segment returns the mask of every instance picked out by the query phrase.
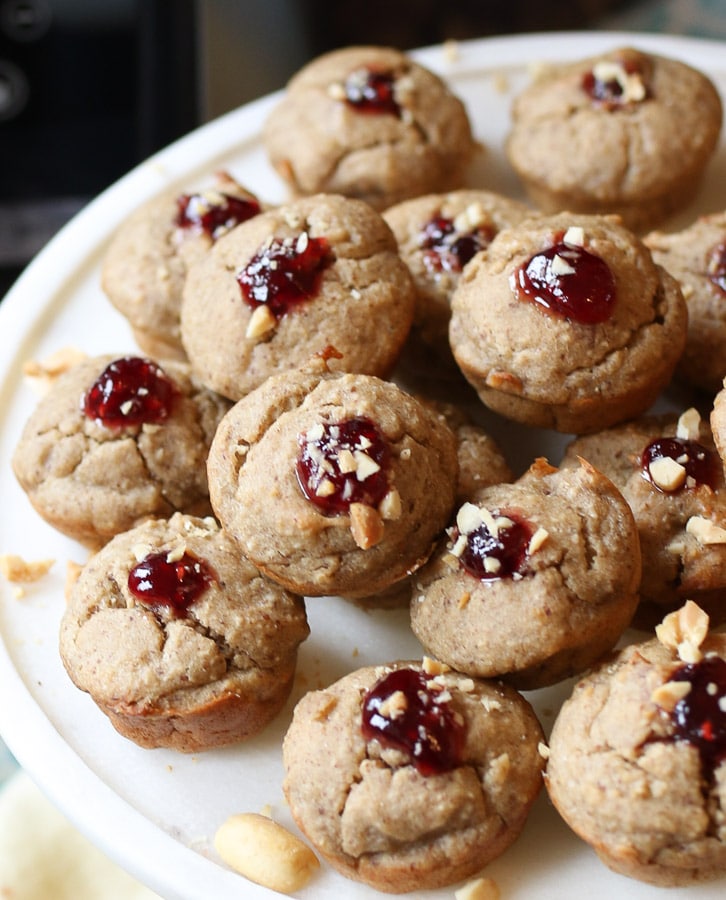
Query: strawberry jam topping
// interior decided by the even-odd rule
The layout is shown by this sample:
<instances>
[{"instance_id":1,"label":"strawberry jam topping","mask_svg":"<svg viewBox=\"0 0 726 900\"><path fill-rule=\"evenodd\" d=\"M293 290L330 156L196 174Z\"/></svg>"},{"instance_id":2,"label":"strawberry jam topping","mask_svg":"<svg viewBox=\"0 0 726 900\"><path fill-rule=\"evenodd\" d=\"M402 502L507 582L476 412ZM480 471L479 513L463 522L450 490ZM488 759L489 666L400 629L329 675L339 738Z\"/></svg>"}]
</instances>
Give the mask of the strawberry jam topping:
<instances>
[{"instance_id":1,"label":"strawberry jam topping","mask_svg":"<svg viewBox=\"0 0 726 900\"><path fill-rule=\"evenodd\" d=\"M379 115L386 114L400 117L401 112L400 107L395 98L395 80L392 72L372 69L362 67L350 73L345 80L343 88L346 103L357 111L362 113Z\"/></svg>"},{"instance_id":2,"label":"strawberry jam topping","mask_svg":"<svg viewBox=\"0 0 726 900\"><path fill-rule=\"evenodd\" d=\"M297 304L314 296L318 291L322 274L333 260L328 243L324 238L314 238L304 231L295 238L273 239L260 249L236 276L244 299L253 309L265 304L278 321Z\"/></svg>"},{"instance_id":3,"label":"strawberry jam topping","mask_svg":"<svg viewBox=\"0 0 726 900\"><path fill-rule=\"evenodd\" d=\"M259 202L252 197L245 199L224 193L216 192L209 192L205 194L197 193L180 195L177 199L177 214L175 223L178 227L203 232L214 240L234 227L258 214L261 208Z\"/></svg>"},{"instance_id":4,"label":"strawberry jam topping","mask_svg":"<svg viewBox=\"0 0 726 900\"><path fill-rule=\"evenodd\" d=\"M329 424L318 424L298 436L299 451L296 466L297 479L304 495L326 515L333 516L347 513L352 503L362 503L376 508L389 491L387 471L391 450L373 422L366 417L357 417L345 421Z\"/></svg>"},{"instance_id":5,"label":"strawberry jam topping","mask_svg":"<svg viewBox=\"0 0 726 900\"><path fill-rule=\"evenodd\" d=\"M675 671L668 680L675 682L688 682L691 690L676 704L672 714L676 740L687 741L698 749L702 763L708 775L712 776L715 768L726 759L726 661L718 657L706 657L699 662L686 664Z\"/></svg>"},{"instance_id":6,"label":"strawberry jam topping","mask_svg":"<svg viewBox=\"0 0 726 900\"><path fill-rule=\"evenodd\" d=\"M423 673L408 667L393 671L381 678L364 696L362 710L362 734L367 741L376 740L384 747L398 750L407 754L418 771L425 776L449 771L462 764L465 739L465 726L463 718L452 707L449 693L438 690Z\"/></svg>"},{"instance_id":7,"label":"strawberry jam topping","mask_svg":"<svg viewBox=\"0 0 726 900\"><path fill-rule=\"evenodd\" d=\"M726 241L718 244L711 249L708 256L707 269L707 274L709 279L722 293L726 294Z\"/></svg>"},{"instance_id":8,"label":"strawberry jam topping","mask_svg":"<svg viewBox=\"0 0 726 900\"><path fill-rule=\"evenodd\" d=\"M422 229L420 244L424 251L424 261L427 268L432 271L460 272L473 256L490 243L494 235L494 230L491 226L478 228L465 232L457 231L452 219L439 215L432 218Z\"/></svg>"},{"instance_id":9,"label":"strawberry jam topping","mask_svg":"<svg viewBox=\"0 0 726 900\"><path fill-rule=\"evenodd\" d=\"M166 552L157 552L149 554L130 571L128 578L128 587L132 594L144 605L155 611L166 609L173 618L184 618L189 607L200 598L214 578L212 571L206 563L185 551L181 556L172 555Z\"/></svg>"},{"instance_id":10,"label":"strawberry jam topping","mask_svg":"<svg viewBox=\"0 0 726 900\"><path fill-rule=\"evenodd\" d=\"M675 437L661 437L650 442L643 451L641 458L641 468L644 478L652 483L656 489L666 493L674 493L685 487L697 487L702 484L715 490L719 479L720 463L716 454L695 440ZM683 477L675 480L673 488L669 490L663 486L663 481L653 476L651 468L660 459L671 459L683 468Z\"/></svg>"},{"instance_id":11,"label":"strawberry jam topping","mask_svg":"<svg viewBox=\"0 0 726 900\"><path fill-rule=\"evenodd\" d=\"M578 246L572 246L563 242L557 242L551 247L536 254L511 275L511 288L521 299L530 301L547 311L560 317L582 324L595 324L607 321L612 313L616 297L616 287L611 269L603 259Z\"/></svg>"},{"instance_id":12,"label":"strawberry jam topping","mask_svg":"<svg viewBox=\"0 0 726 900\"><path fill-rule=\"evenodd\" d=\"M169 416L178 392L174 383L157 364L145 358L133 357L123 357L110 363L82 398L82 409L86 416L109 428L117 428L162 422Z\"/></svg>"},{"instance_id":13,"label":"strawberry jam topping","mask_svg":"<svg viewBox=\"0 0 726 900\"><path fill-rule=\"evenodd\" d=\"M460 509L454 534L455 541L452 552L459 558L461 564L468 573L482 581L506 578L517 578L522 576L529 558L529 549L534 530L532 524L522 517L510 511L494 511L488 514L463 517ZM465 504L472 510L476 509L472 504Z\"/></svg>"}]
</instances>

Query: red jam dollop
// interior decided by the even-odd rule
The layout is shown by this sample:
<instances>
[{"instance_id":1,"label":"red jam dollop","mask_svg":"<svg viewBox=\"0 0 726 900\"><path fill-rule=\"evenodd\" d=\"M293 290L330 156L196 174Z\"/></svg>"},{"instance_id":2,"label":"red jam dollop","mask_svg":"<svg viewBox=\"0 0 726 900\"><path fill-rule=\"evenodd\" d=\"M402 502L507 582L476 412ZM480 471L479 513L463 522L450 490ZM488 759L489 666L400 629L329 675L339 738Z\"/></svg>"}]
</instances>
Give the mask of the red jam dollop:
<instances>
[{"instance_id":1,"label":"red jam dollop","mask_svg":"<svg viewBox=\"0 0 726 900\"><path fill-rule=\"evenodd\" d=\"M356 417L342 422L318 424L298 436L299 450L296 465L298 482L305 497L327 516L346 514L352 503L362 503L376 508L389 491L388 472L390 448L374 423L366 417Z\"/></svg>"},{"instance_id":2,"label":"red jam dollop","mask_svg":"<svg viewBox=\"0 0 726 900\"><path fill-rule=\"evenodd\" d=\"M530 301L553 314L581 324L598 324L606 321L611 317L616 297L615 281L610 267L604 260L581 247L569 245L559 241L551 247L536 254L512 274L512 290L522 299Z\"/></svg>"},{"instance_id":3,"label":"red jam dollop","mask_svg":"<svg viewBox=\"0 0 726 900\"><path fill-rule=\"evenodd\" d=\"M506 578L521 577L525 569L529 554L529 547L534 531L532 524L522 517L508 511L494 511L492 514L493 526L483 522L473 530L464 535L457 531L454 536L463 542L463 546L457 554L461 564L468 573L482 581Z\"/></svg>"},{"instance_id":4,"label":"red jam dollop","mask_svg":"<svg viewBox=\"0 0 726 900\"><path fill-rule=\"evenodd\" d=\"M430 271L460 272L474 255L490 243L494 235L494 230L491 226L476 228L466 232L457 231L452 219L439 215L428 221L422 230L420 245L424 251L424 263Z\"/></svg>"},{"instance_id":5,"label":"red jam dollop","mask_svg":"<svg viewBox=\"0 0 726 900\"><path fill-rule=\"evenodd\" d=\"M383 747L399 750L409 755L416 769L425 776L447 772L462 764L465 739L465 725L462 716L454 710L448 693L436 689L422 672L407 667L392 671L379 680L364 696L362 710L362 735L368 741L376 739Z\"/></svg>"},{"instance_id":6,"label":"red jam dollop","mask_svg":"<svg viewBox=\"0 0 726 900\"><path fill-rule=\"evenodd\" d=\"M695 440L675 437L661 437L650 442L641 453L641 470L644 478L653 484L655 488L665 493L674 493L685 487L696 487L702 485L715 489L719 481L720 464L716 454ZM685 479L671 491L667 490L652 477L651 466L658 459L669 458L680 464L685 469Z\"/></svg>"},{"instance_id":7,"label":"red jam dollop","mask_svg":"<svg viewBox=\"0 0 726 900\"><path fill-rule=\"evenodd\" d=\"M274 239L260 249L244 268L236 275L244 299L253 309L265 304L278 321L297 304L312 297L317 293L323 271L334 261L327 241L323 238L310 237L307 232L301 232L296 238Z\"/></svg>"},{"instance_id":8,"label":"red jam dollop","mask_svg":"<svg viewBox=\"0 0 726 900\"><path fill-rule=\"evenodd\" d=\"M207 193L182 194L177 199L177 215L174 223L181 228L201 231L214 240L234 227L258 214L261 208L259 202L251 196L247 199L216 191Z\"/></svg>"},{"instance_id":9,"label":"red jam dollop","mask_svg":"<svg viewBox=\"0 0 726 900\"><path fill-rule=\"evenodd\" d=\"M713 247L708 255L707 270L707 275L709 279L722 293L726 294L726 241Z\"/></svg>"},{"instance_id":10,"label":"red jam dollop","mask_svg":"<svg viewBox=\"0 0 726 900\"><path fill-rule=\"evenodd\" d=\"M672 714L676 740L687 741L698 749L704 768L710 776L716 767L726 759L726 661L719 657L706 657L698 662L681 666L670 677L669 681L688 682L691 686L690 692L676 704Z\"/></svg>"},{"instance_id":11,"label":"red jam dollop","mask_svg":"<svg viewBox=\"0 0 726 900\"><path fill-rule=\"evenodd\" d=\"M636 59L625 58L617 61L603 61L584 74L581 84L583 90L597 106L601 106L609 110L626 107L630 104L644 100L650 95L646 82L645 73Z\"/></svg>"},{"instance_id":12,"label":"red jam dollop","mask_svg":"<svg viewBox=\"0 0 726 900\"><path fill-rule=\"evenodd\" d=\"M82 409L86 416L109 428L116 428L163 422L171 413L178 391L174 383L157 364L150 360L138 357L122 357L110 363L82 398Z\"/></svg>"},{"instance_id":13,"label":"red jam dollop","mask_svg":"<svg viewBox=\"0 0 726 900\"><path fill-rule=\"evenodd\" d=\"M166 552L157 552L149 554L130 571L128 578L128 587L132 594L144 605L155 611L167 609L173 618L184 618L189 607L200 598L214 578L212 571L205 562L186 551L178 558Z\"/></svg>"},{"instance_id":14,"label":"red jam dollop","mask_svg":"<svg viewBox=\"0 0 726 900\"><path fill-rule=\"evenodd\" d=\"M395 80L393 72L362 67L350 73L344 82L343 89L346 103L358 112L377 115L386 114L400 117L401 109L395 97Z\"/></svg>"}]
</instances>

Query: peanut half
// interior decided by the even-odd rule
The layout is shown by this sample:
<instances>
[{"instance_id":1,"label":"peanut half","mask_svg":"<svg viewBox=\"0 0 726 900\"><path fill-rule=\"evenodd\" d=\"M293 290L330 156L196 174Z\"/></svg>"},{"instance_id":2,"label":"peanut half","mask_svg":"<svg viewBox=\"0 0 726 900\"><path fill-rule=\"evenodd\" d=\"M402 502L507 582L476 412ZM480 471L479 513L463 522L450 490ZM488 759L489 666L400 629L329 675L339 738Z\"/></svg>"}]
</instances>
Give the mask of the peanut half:
<instances>
[{"instance_id":1,"label":"peanut half","mask_svg":"<svg viewBox=\"0 0 726 900\"><path fill-rule=\"evenodd\" d=\"M301 840L271 818L255 813L241 813L229 817L216 832L214 845L221 858L241 875L262 886L286 894L291 894L305 886L319 867L318 859L310 848Z\"/></svg>"}]
</instances>

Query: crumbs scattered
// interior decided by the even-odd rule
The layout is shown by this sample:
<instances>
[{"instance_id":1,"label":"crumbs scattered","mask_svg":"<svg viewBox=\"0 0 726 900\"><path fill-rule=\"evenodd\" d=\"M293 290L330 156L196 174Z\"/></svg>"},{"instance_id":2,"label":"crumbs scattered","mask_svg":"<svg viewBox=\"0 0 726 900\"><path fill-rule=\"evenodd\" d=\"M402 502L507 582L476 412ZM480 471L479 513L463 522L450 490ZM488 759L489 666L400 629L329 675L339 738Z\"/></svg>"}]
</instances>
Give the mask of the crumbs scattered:
<instances>
[{"instance_id":1,"label":"crumbs scattered","mask_svg":"<svg viewBox=\"0 0 726 900\"><path fill-rule=\"evenodd\" d=\"M56 560L48 559L29 561L18 555L10 554L1 554L0 559L0 571L8 581L17 584L26 584L36 582L45 576L53 565Z\"/></svg>"}]
</instances>

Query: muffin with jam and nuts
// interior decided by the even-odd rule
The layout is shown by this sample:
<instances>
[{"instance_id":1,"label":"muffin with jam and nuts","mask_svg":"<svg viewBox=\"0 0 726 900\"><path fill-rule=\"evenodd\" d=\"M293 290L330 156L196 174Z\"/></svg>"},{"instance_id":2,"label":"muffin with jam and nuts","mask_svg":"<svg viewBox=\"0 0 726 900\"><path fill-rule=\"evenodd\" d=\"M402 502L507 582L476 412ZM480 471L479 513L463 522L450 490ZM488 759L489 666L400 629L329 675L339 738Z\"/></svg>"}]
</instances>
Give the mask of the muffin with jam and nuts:
<instances>
[{"instance_id":1,"label":"muffin with jam and nuts","mask_svg":"<svg viewBox=\"0 0 726 900\"><path fill-rule=\"evenodd\" d=\"M677 280L654 263L645 245L615 217L562 214L532 218L502 231L469 262L453 295L449 336L454 358L484 404L496 412L524 424L575 433L597 430L645 412L670 380L686 342L687 310Z\"/></svg>"},{"instance_id":2,"label":"muffin with jam and nuts","mask_svg":"<svg viewBox=\"0 0 726 900\"><path fill-rule=\"evenodd\" d=\"M476 677L498 677L520 689L540 688L579 673L610 650L628 626L637 607L641 557L633 515L619 492L607 478L584 461L577 470L556 469L540 459L515 483L487 486L458 508L453 524L428 563L414 575L411 599L411 628L428 652L460 672Z\"/></svg>"},{"instance_id":3,"label":"muffin with jam and nuts","mask_svg":"<svg viewBox=\"0 0 726 900\"><path fill-rule=\"evenodd\" d=\"M60 652L67 672L78 688L88 693L121 734L143 747L167 747L187 753L238 742L261 731L282 708L291 690L299 646L309 633L303 600L263 576L238 551L237 546L212 518L201 519L177 513L169 519L152 519L115 537L86 564L71 590L60 628Z\"/></svg>"},{"instance_id":4,"label":"muffin with jam and nuts","mask_svg":"<svg viewBox=\"0 0 726 900\"><path fill-rule=\"evenodd\" d=\"M161 364L145 357L105 355L83 359L59 376L28 418L11 460L15 475L37 513L60 532L94 549L150 516L167 517L178 511L202 516L211 513L205 465L208 449L219 422L231 405L225 399L201 385L184 362L168 360Z\"/></svg>"},{"instance_id":5,"label":"muffin with jam and nuts","mask_svg":"<svg viewBox=\"0 0 726 900\"><path fill-rule=\"evenodd\" d=\"M726 635L710 632L708 618L698 606L690 602L665 618L656 629L657 638L629 646L581 680L560 710L551 734L545 782L551 801L574 832L594 848L601 860L614 871L647 883L663 886L685 886L714 881L712 896L720 896L726 888L726 830L723 813L726 776Z\"/></svg>"},{"instance_id":6,"label":"muffin with jam and nuts","mask_svg":"<svg viewBox=\"0 0 726 900\"><path fill-rule=\"evenodd\" d=\"M180 330L180 312L184 282L188 268L208 251L216 240L236 225L259 213L263 207L258 199L225 171L216 174L210 185L185 191L173 190L154 198L133 213L117 229L103 259L101 275L102 287L113 305L129 322L138 346L153 357L185 359Z\"/></svg>"},{"instance_id":7,"label":"muffin with jam and nuts","mask_svg":"<svg viewBox=\"0 0 726 900\"><path fill-rule=\"evenodd\" d=\"M334 50L310 62L292 78L281 101L273 108L264 126L263 139L271 163L296 195L330 192L360 198L380 210L413 196L460 187L477 147L465 107L438 76L393 47L355 46Z\"/></svg>"},{"instance_id":8,"label":"muffin with jam and nuts","mask_svg":"<svg viewBox=\"0 0 726 900\"><path fill-rule=\"evenodd\" d=\"M726 493L723 465L708 421L692 408L681 414L648 415L602 431L577 438L565 448L562 467L577 467L584 458L613 482L628 503L635 517L642 556L642 575L637 622L651 627L666 612L678 607L687 599L694 599L709 612L715 622L726 620Z\"/></svg>"},{"instance_id":9,"label":"muffin with jam and nuts","mask_svg":"<svg viewBox=\"0 0 726 900\"><path fill-rule=\"evenodd\" d=\"M323 690L311 691L299 701L283 743L284 789L293 818L327 862L345 876L385 892L402 893L446 886L474 875L516 841L542 785L542 731L531 707L520 694L500 683L473 679L427 658L358 669Z\"/></svg>"},{"instance_id":10,"label":"muffin with jam and nuts","mask_svg":"<svg viewBox=\"0 0 726 900\"><path fill-rule=\"evenodd\" d=\"M646 231L690 202L718 142L722 121L722 103L716 87L706 75L680 61L630 48L619 48L599 56L542 68L540 76L513 101L512 127L506 143L507 156L535 204L547 213L563 210L591 213L618 213L632 229Z\"/></svg>"},{"instance_id":11,"label":"muffin with jam and nuts","mask_svg":"<svg viewBox=\"0 0 726 900\"><path fill-rule=\"evenodd\" d=\"M330 372L322 358L305 368L273 377L237 403L222 420L210 448L208 464L211 503L218 518L246 554L262 571L297 593L310 596L333 595L354 598L376 593L404 578L427 559L450 514L456 493L458 468L456 441L444 418L390 382L372 376Z\"/></svg>"},{"instance_id":12,"label":"muffin with jam and nuts","mask_svg":"<svg viewBox=\"0 0 726 900\"><path fill-rule=\"evenodd\" d=\"M267 377L304 364L314 354L334 346L338 358L329 357L329 368L386 377L397 361L413 320L415 293L411 275L398 254L395 237L380 215L364 202L335 194L302 198L253 217L217 240L212 250L187 273L181 311L181 338L193 369L204 384L235 401L260 385Z\"/></svg>"}]
</instances>

